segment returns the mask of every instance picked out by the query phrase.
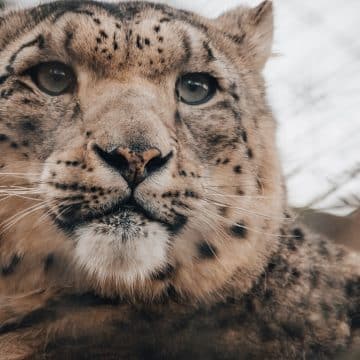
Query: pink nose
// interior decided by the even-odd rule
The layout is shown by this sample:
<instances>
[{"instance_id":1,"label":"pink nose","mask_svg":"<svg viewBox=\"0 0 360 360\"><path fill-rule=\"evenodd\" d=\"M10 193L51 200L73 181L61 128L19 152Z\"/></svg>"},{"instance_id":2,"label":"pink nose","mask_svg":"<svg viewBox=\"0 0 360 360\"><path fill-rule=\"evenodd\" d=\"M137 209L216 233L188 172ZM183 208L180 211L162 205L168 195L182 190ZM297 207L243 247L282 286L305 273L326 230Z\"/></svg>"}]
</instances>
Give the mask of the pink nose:
<instances>
[{"instance_id":1,"label":"pink nose","mask_svg":"<svg viewBox=\"0 0 360 360\"><path fill-rule=\"evenodd\" d=\"M172 156L172 152L163 157L159 149L155 148L151 148L142 152L136 152L128 148L122 147L117 148L111 152L107 152L101 149L101 148L95 144L94 149L98 155L105 163L118 171L131 187L133 187L145 180L148 176L164 167Z\"/></svg>"}]
</instances>

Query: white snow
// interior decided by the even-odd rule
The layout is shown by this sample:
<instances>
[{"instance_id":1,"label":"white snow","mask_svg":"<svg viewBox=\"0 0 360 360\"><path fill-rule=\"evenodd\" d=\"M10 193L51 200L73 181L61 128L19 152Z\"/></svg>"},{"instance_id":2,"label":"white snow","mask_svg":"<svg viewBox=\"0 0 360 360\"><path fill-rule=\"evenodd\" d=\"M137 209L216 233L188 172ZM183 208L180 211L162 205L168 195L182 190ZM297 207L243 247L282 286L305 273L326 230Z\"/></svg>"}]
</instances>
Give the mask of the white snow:
<instances>
[{"instance_id":1,"label":"white snow","mask_svg":"<svg viewBox=\"0 0 360 360\"><path fill-rule=\"evenodd\" d=\"M280 55L271 59L265 70L265 75L268 81L269 98L279 123L278 141L288 182L290 201L295 206L310 206L338 213L346 213L360 205L360 0L354 0L274 0L276 26L274 52ZM161 2L196 11L206 16L213 17L230 8L240 4L256 5L261 1L223 0L165 0ZM36 1L22 0L22 4L27 5Z\"/></svg>"}]
</instances>

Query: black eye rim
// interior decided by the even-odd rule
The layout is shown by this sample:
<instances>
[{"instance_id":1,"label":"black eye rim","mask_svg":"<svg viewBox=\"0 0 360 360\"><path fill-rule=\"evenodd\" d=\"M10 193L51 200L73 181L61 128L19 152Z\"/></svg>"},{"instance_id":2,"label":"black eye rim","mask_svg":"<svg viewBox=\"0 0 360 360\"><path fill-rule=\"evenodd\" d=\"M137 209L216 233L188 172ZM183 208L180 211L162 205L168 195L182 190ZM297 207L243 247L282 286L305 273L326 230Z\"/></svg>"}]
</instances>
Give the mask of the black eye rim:
<instances>
[{"instance_id":1,"label":"black eye rim","mask_svg":"<svg viewBox=\"0 0 360 360\"><path fill-rule=\"evenodd\" d=\"M40 90L46 94L54 97L64 95L64 94L73 92L76 85L76 76L74 71L71 66L70 66L65 63L58 61L48 61L46 62L42 62L37 64L29 69L25 71L25 74L29 76L34 83ZM65 88L59 92L54 92L46 88L39 82L38 75L40 69L44 66L52 66L50 65L57 66L66 70L70 77L69 85Z\"/></svg>"},{"instance_id":2,"label":"black eye rim","mask_svg":"<svg viewBox=\"0 0 360 360\"><path fill-rule=\"evenodd\" d=\"M205 72L192 72L188 73L185 73L179 76L176 82L175 90L176 94L176 98L180 101L186 104L191 106L195 106L204 104L208 102L214 97L216 93L219 89L219 84L217 79L209 73ZM183 79L187 77L192 77L190 76L196 77L200 77L207 78L209 86L209 91L206 97L205 98L198 101L193 101L193 102L185 100L186 99L182 98L178 90L178 86Z\"/></svg>"}]
</instances>

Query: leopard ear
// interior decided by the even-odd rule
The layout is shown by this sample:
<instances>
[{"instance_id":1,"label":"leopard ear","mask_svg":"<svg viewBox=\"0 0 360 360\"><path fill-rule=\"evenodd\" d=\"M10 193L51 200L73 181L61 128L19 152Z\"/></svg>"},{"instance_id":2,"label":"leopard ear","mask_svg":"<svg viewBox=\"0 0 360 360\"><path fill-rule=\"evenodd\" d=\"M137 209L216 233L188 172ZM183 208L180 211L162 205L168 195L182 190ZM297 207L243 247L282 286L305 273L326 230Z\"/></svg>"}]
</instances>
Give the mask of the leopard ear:
<instances>
[{"instance_id":1,"label":"leopard ear","mask_svg":"<svg viewBox=\"0 0 360 360\"><path fill-rule=\"evenodd\" d=\"M239 7L222 15L215 20L217 27L221 29L225 34L229 38L238 45L239 55L247 59L250 65L258 69L262 69L271 54L273 35L273 10L272 1L264 1L255 8Z\"/></svg>"}]
</instances>

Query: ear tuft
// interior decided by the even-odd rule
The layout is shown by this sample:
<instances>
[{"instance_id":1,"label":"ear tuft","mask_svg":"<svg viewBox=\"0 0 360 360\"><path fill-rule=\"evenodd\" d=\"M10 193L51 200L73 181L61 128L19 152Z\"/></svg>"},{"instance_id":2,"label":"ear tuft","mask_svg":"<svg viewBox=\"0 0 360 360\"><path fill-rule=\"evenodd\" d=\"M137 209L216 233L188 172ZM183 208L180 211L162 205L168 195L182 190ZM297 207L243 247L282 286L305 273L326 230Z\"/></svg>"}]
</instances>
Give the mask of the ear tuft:
<instances>
[{"instance_id":1,"label":"ear tuft","mask_svg":"<svg viewBox=\"0 0 360 360\"><path fill-rule=\"evenodd\" d=\"M215 20L217 27L238 46L238 55L247 60L248 64L253 67L258 69L262 69L271 54L273 35L273 10L272 1L267 1L263 2L255 8L239 7L222 15Z\"/></svg>"},{"instance_id":2,"label":"ear tuft","mask_svg":"<svg viewBox=\"0 0 360 360\"><path fill-rule=\"evenodd\" d=\"M254 24L257 25L259 24L270 17L272 20L272 14L273 10L272 1L266 1L263 2L253 9L251 10L254 21Z\"/></svg>"}]
</instances>

